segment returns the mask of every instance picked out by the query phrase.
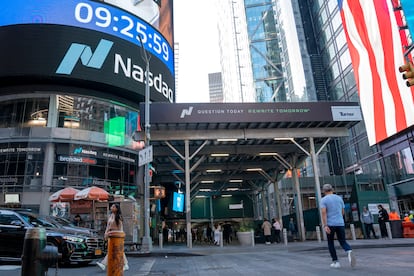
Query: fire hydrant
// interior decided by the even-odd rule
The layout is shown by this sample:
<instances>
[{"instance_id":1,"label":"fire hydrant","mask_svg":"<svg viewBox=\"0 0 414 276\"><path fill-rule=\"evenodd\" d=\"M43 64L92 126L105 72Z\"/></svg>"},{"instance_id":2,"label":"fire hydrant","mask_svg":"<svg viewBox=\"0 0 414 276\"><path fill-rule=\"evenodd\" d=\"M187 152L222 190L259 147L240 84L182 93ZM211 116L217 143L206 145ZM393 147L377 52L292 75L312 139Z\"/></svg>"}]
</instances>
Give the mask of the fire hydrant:
<instances>
[{"instance_id":1,"label":"fire hydrant","mask_svg":"<svg viewBox=\"0 0 414 276\"><path fill-rule=\"evenodd\" d=\"M112 231L108 233L108 241L107 264L107 276L118 276L123 275L124 261L124 243L125 233L122 231Z\"/></svg>"},{"instance_id":2,"label":"fire hydrant","mask_svg":"<svg viewBox=\"0 0 414 276\"><path fill-rule=\"evenodd\" d=\"M46 275L48 268L57 263L57 261L61 258L61 254L58 253L58 248L54 246L46 246L46 230L43 228L37 228L29 228L26 230L22 257L22 263L21 276L35 276Z\"/></svg>"}]
</instances>

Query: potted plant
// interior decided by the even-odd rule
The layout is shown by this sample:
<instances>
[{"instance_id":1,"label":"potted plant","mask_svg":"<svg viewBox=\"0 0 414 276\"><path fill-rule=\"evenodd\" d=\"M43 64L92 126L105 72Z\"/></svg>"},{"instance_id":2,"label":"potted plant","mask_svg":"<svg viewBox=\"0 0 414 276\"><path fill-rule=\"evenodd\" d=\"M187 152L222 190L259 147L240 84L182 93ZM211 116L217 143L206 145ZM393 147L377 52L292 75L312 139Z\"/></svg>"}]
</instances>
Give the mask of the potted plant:
<instances>
[{"instance_id":1,"label":"potted plant","mask_svg":"<svg viewBox=\"0 0 414 276\"><path fill-rule=\"evenodd\" d=\"M243 246L252 246L253 244L254 237L253 234L254 229L252 225L250 223L242 222L237 232L237 236L239 243Z\"/></svg>"}]
</instances>

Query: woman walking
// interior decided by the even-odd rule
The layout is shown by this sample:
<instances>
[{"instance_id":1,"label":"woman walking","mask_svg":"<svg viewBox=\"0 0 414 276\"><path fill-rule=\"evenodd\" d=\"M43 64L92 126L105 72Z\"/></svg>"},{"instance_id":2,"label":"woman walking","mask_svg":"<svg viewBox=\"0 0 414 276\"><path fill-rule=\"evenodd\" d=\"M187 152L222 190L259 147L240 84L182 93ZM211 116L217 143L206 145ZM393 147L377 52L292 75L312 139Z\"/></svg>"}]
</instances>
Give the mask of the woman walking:
<instances>
[{"instance_id":1,"label":"woman walking","mask_svg":"<svg viewBox=\"0 0 414 276\"><path fill-rule=\"evenodd\" d=\"M113 203L110 208L111 212L111 213L108 219L107 224L106 230L104 236L105 240L109 239L108 238L109 232L114 231L123 231L122 215L119 203ZM103 270L105 270L107 265L107 261L108 255L106 255L102 262L97 262L96 264ZM123 258L124 262L123 263L123 269L124 271L129 269L128 262L124 252Z\"/></svg>"}]
</instances>

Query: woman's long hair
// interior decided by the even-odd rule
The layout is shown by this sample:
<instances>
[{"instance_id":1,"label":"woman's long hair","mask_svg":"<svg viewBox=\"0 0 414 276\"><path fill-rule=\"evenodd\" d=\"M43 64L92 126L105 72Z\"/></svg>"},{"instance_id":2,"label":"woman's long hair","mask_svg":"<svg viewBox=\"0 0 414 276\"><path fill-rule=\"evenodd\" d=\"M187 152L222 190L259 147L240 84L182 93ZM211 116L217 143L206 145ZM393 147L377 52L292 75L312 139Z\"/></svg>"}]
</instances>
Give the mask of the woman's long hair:
<instances>
[{"instance_id":1,"label":"woman's long hair","mask_svg":"<svg viewBox=\"0 0 414 276\"><path fill-rule=\"evenodd\" d=\"M115 204L117 211L116 209L115 216L115 221L117 226L119 226L119 222L123 220L120 207L119 203L113 203L114 206Z\"/></svg>"}]
</instances>

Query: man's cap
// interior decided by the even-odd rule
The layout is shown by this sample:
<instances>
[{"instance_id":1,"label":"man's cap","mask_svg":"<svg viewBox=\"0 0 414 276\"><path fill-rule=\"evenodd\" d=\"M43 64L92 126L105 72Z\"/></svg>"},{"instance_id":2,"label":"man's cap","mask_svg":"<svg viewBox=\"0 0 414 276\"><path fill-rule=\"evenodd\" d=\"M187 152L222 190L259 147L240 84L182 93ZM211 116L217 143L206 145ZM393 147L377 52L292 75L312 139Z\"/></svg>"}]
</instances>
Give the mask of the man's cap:
<instances>
[{"instance_id":1,"label":"man's cap","mask_svg":"<svg viewBox=\"0 0 414 276\"><path fill-rule=\"evenodd\" d=\"M328 192L333 190L333 188L331 184L324 184L322 188L323 192Z\"/></svg>"}]
</instances>

